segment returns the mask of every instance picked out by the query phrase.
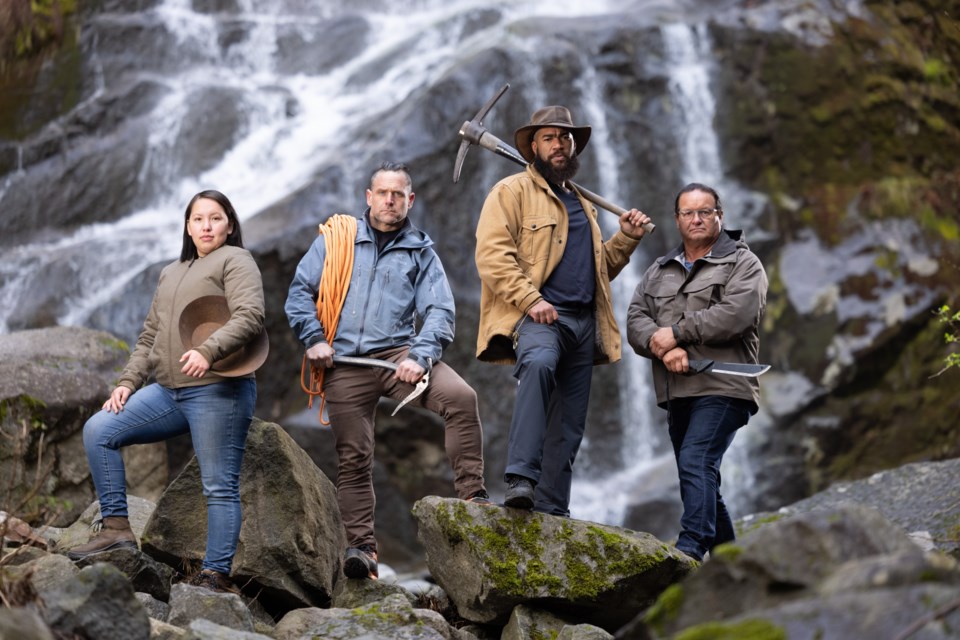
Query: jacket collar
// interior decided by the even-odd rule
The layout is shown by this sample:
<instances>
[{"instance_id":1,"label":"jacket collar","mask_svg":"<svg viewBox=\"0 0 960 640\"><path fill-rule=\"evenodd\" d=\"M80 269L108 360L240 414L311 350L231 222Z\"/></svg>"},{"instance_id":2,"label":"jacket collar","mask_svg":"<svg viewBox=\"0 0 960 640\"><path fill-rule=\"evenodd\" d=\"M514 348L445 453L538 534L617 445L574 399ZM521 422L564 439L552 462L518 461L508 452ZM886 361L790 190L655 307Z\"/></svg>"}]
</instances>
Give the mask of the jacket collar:
<instances>
[{"instance_id":1,"label":"jacket collar","mask_svg":"<svg viewBox=\"0 0 960 640\"><path fill-rule=\"evenodd\" d=\"M417 249L429 247L434 244L432 240L429 236L414 225L412 221L407 217L405 225L401 228L400 232L389 246L396 247L402 247L408 249ZM371 226L369 219L370 210L368 207L361 217L361 224L358 224L358 230L356 239L356 243L365 242L375 242L375 232Z\"/></svg>"},{"instance_id":2,"label":"jacket collar","mask_svg":"<svg viewBox=\"0 0 960 640\"><path fill-rule=\"evenodd\" d=\"M714 245L712 246L709 259L716 259L723 258L737 251L740 245L747 246L743 237L743 231L738 229L723 229ZM662 266L671 262L679 256L683 254L684 250L682 241L678 246L656 261Z\"/></svg>"}]
</instances>

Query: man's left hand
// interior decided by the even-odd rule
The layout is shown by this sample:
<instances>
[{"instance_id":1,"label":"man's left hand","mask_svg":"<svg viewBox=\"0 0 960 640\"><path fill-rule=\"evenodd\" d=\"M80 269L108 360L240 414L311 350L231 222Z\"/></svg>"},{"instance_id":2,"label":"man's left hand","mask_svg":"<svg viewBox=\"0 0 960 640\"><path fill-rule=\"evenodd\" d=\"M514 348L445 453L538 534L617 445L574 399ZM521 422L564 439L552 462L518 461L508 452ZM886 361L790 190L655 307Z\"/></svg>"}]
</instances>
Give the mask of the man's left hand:
<instances>
[{"instance_id":1,"label":"man's left hand","mask_svg":"<svg viewBox=\"0 0 960 640\"><path fill-rule=\"evenodd\" d=\"M415 361L411 359L405 359L399 364L394 376L400 380L409 384L417 384L427 371Z\"/></svg>"},{"instance_id":2,"label":"man's left hand","mask_svg":"<svg viewBox=\"0 0 960 640\"><path fill-rule=\"evenodd\" d=\"M644 213L634 208L621 215L619 219L621 231L630 238L639 240L644 236L646 232L642 226L648 223L652 220Z\"/></svg>"}]
</instances>

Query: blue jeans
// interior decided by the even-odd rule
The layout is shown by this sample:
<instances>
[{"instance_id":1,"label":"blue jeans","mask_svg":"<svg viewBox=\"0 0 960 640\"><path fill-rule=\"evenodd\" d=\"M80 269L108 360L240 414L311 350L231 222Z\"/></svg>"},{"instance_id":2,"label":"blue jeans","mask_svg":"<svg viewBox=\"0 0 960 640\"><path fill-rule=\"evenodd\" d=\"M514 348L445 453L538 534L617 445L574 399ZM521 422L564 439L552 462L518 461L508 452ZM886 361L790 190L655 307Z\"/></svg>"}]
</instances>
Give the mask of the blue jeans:
<instances>
[{"instance_id":1,"label":"blue jeans","mask_svg":"<svg viewBox=\"0 0 960 640\"><path fill-rule=\"evenodd\" d=\"M154 443L190 432L200 471L203 493L207 500L207 544L203 567L229 575L241 528L240 473L246 439L256 400L256 384L254 378L236 378L202 386L171 389L155 383L142 388L130 396L123 410L117 414L102 409L85 423L83 438L91 473L99 497L101 517L128 517L124 464L119 449L128 445Z\"/></svg>"},{"instance_id":2,"label":"blue jeans","mask_svg":"<svg viewBox=\"0 0 960 640\"><path fill-rule=\"evenodd\" d=\"M737 430L746 424L754 409L753 403L745 400L720 396L706 396L670 400L669 405L669 432L677 463L683 507L681 530L676 547L691 557L702 560L706 552L718 545L735 539L733 524L719 490L721 482L720 471L722 456L729 447Z\"/></svg>"},{"instance_id":3,"label":"blue jeans","mask_svg":"<svg viewBox=\"0 0 960 640\"><path fill-rule=\"evenodd\" d=\"M509 433L506 474L524 476L535 484L534 510L541 512L568 517L573 465L585 431L595 349L595 323L592 307L573 310L557 306L559 320L549 325L534 322L528 318L520 326L514 375L518 380L517 397Z\"/></svg>"}]
</instances>

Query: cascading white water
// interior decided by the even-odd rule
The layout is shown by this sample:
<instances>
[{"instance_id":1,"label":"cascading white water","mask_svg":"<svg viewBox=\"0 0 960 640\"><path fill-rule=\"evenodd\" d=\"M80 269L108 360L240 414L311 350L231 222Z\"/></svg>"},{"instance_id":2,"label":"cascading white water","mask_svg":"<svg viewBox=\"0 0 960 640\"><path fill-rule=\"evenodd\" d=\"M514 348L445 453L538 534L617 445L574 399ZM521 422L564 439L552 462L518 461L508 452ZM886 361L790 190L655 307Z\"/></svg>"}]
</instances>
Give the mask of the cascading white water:
<instances>
[{"instance_id":1,"label":"cascading white water","mask_svg":"<svg viewBox=\"0 0 960 640\"><path fill-rule=\"evenodd\" d=\"M166 0L152 10L178 41L178 48L191 63L162 80L171 90L153 114L149 154L140 176L164 182L168 167L178 162L175 145L188 100L202 99L206 87L237 88L246 120L244 134L215 166L197 176L170 180L154 203L114 223L91 225L52 240L46 237L0 253L0 332L8 332L23 293L62 273L71 275L59 324L82 325L102 302L117 298L131 279L153 263L174 258L179 252L183 207L195 192L214 185L236 203L241 219L248 218L309 182L320 167L335 164L349 171L366 172L366 167L350 167L350 157L341 152L347 144L363 137L356 127L398 107L410 95L433 83L463 57L498 40L515 38L504 27L520 19L538 16L598 14L608 10L605 2L584 3L575 1L523 3L479 1L391 3L363 15L374 35L360 54L324 74L276 73L277 27L296 30L306 41L321 37L324 21L348 11L340 5L322 6L284 15L283 3L242 0L239 15L221 16L196 13L189 0ZM477 8L500 10L502 20L465 36L462 16ZM250 25L249 36L221 51L217 22L226 19ZM353 75L374 64L379 72L362 83L352 83ZM299 110L293 118L285 110L289 100L295 101ZM5 187L19 178L16 172L5 179Z\"/></svg>"},{"instance_id":2,"label":"cascading white water","mask_svg":"<svg viewBox=\"0 0 960 640\"><path fill-rule=\"evenodd\" d=\"M624 488L636 486L646 469L646 463L653 459L661 447L661 438L653 418L655 404L649 361L635 356L629 347L625 334L625 321L630 300L646 265L646 261L637 259L644 253L639 250L631 262L611 283L616 317L623 333L623 359L620 367L624 373L619 379L623 428L621 432L621 459L610 465L609 474L587 479L577 476L571 495L571 511L578 518L602 523L619 524L623 522L629 494ZM590 150L598 167L599 191L608 199L626 208L633 206L623 201L622 182L614 144L611 139L602 100L605 88L592 67L586 63L578 84L585 111L583 119L592 127ZM599 222L606 238L619 230L618 219L614 214L599 210ZM584 453L588 453L591 445L589 427L583 442Z\"/></svg>"}]
</instances>

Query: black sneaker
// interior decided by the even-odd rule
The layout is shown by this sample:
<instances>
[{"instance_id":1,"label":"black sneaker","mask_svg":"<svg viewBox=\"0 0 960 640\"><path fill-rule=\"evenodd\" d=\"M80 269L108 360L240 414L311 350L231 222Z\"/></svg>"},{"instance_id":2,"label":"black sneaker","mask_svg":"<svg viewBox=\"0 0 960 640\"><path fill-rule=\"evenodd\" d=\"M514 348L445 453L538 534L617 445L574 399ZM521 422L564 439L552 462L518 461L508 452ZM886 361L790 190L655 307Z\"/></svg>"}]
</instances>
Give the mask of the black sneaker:
<instances>
[{"instance_id":1,"label":"black sneaker","mask_svg":"<svg viewBox=\"0 0 960 640\"><path fill-rule=\"evenodd\" d=\"M466 501L475 504L487 506L491 506L494 504L490 498L489 494L483 489L480 489L469 497Z\"/></svg>"},{"instance_id":2,"label":"black sneaker","mask_svg":"<svg viewBox=\"0 0 960 640\"><path fill-rule=\"evenodd\" d=\"M348 578L355 579L378 579L378 556L376 551L369 545L362 545L358 547L347 548L343 568L344 575Z\"/></svg>"},{"instance_id":3,"label":"black sneaker","mask_svg":"<svg viewBox=\"0 0 960 640\"><path fill-rule=\"evenodd\" d=\"M509 507L529 510L533 508L535 490L533 482L526 477L515 475L511 475L507 477L509 487L505 493L504 505Z\"/></svg>"}]
</instances>

